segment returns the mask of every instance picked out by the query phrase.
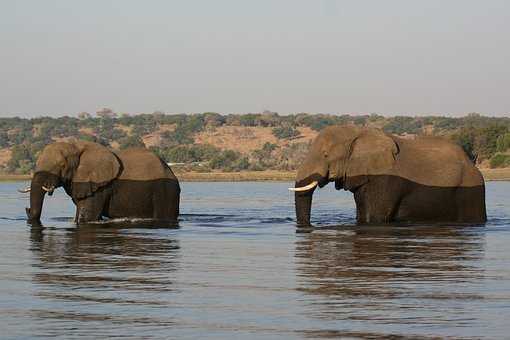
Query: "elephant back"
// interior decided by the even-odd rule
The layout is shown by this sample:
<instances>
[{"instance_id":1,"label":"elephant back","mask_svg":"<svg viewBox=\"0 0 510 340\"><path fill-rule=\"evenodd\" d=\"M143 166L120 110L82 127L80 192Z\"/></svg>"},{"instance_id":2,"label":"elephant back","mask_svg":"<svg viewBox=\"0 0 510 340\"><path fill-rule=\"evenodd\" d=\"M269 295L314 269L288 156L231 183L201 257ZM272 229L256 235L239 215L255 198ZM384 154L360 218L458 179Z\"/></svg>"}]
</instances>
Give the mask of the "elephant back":
<instances>
[{"instance_id":1,"label":"elephant back","mask_svg":"<svg viewBox=\"0 0 510 340\"><path fill-rule=\"evenodd\" d=\"M163 162L160 158L150 151L144 148L131 148L115 152L121 161L123 168L119 177L120 180L135 180L142 181L162 179L176 179L175 175L167 164Z\"/></svg>"},{"instance_id":2,"label":"elephant back","mask_svg":"<svg viewBox=\"0 0 510 340\"><path fill-rule=\"evenodd\" d=\"M412 139L407 139L395 138L399 146L400 150L398 161L394 170L398 175L417 183L430 186L445 187L470 187L483 185L483 178L479 171L469 159L461 147L441 137L431 137L425 136Z\"/></svg>"}]
</instances>

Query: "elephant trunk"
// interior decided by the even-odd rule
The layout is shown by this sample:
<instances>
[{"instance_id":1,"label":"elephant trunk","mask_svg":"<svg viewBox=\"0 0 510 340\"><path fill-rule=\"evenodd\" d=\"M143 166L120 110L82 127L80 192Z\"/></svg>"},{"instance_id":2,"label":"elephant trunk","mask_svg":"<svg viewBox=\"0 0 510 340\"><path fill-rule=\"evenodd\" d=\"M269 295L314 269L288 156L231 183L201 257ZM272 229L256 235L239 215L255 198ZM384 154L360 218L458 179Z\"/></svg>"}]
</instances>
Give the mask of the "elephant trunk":
<instances>
[{"instance_id":1,"label":"elephant trunk","mask_svg":"<svg viewBox=\"0 0 510 340\"><path fill-rule=\"evenodd\" d=\"M315 187L307 191L301 192L295 192L295 207L297 222L297 227L306 227L311 226L310 221L312 200L314 191L315 191ZM295 187L303 187L308 184L301 181L300 182L296 182Z\"/></svg>"},{"instance_id":2,"label":"elephant trunk","mask_svg":"<svg viewBox=\"0 0 510 340\"><path fill-rule=\"evenodd\" d=\"M30 208L26 209L28 220L29 223L36 224L40 224L40 218L43 204L46 192L47 194L52 195L55 188L61 185L60 177L48 172L43 171L35 173L32 179L30 189Z\"/></svg>"},{"instance_id":3,"label":"elephant trunk","mask_svg":"<svg viewBox=\"0 0 510 340\"><path fill-rule=\"evenodd\" d=\"M38 179L39 176L35 175L31 182L30 201L30 208L27 208L27 215L29 223L39 224L41 215L44 198L46 191L42 189L43 184Z\"/></svg>"}]
</instances>

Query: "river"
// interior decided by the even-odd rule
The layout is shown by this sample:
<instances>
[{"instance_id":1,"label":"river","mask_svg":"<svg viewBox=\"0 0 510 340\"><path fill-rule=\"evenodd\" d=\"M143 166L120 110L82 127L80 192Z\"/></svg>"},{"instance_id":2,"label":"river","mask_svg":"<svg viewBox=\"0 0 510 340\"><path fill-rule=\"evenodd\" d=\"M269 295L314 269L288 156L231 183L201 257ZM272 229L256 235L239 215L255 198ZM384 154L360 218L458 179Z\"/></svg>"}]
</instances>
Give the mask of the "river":
<instances>
[{"instance_id":1,"label":"river","mask_svg":"<svg viewBox=\"0 0 510 340\"><path fill-rule=\"evenodd\" d=\"M335 191L332 185L322 189L314 196L313 219L318 228L311 233L295 233L293 195L286 189L293 183L273 182L212 183L182 182L180 228L155 228L145 221L125 221L76 227L73 223L74 205L61 189L46 200L43 215L44 230L32 229L26 224L24 208L28 205L28 195L16 192L26 184L22 182L0 182L0 328L2 337L101 338L108 336L193 339L198 338L288 339L293 338L393 338L404 337L507 338L510 333L510 182L488 182L487 187L488 223L484 226L393 226L355 227L355 208L351 193Z\"/></svg>"}]
</instances>

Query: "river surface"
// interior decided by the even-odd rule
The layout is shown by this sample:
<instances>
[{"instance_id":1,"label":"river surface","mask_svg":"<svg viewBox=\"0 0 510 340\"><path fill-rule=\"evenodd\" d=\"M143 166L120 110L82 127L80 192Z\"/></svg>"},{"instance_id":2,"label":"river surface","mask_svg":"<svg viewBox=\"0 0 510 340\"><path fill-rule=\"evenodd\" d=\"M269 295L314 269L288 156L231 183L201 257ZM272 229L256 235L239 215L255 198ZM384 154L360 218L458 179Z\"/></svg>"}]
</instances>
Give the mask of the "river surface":
<instances>
[{"instance_id":1,"label":"river surface","mask_svg":"<svg viewBox=\"0 0 510 340\"><path fill-rule=\"evenodd\" d=\"M61 189L46 200L43 215L44 230L31 229L26 223L24 210L29 196L16 192L25 182L0 183L0 338L103 338L107 336L195 339L204 338L292 339L297 338L396 338L401 337L510 338L510 182L487 183L488 222L486 226L398 226L360 227L354 225L355 207L350 193L335 191L332 185L322 189L314 196L313 220L318 227L311 233L295 233L293 195L286 190L292 183L182 183L180 228L153 228L148 222L128 221L77 227L73 223L74 205Z\"/></svg>"}]
</instances>

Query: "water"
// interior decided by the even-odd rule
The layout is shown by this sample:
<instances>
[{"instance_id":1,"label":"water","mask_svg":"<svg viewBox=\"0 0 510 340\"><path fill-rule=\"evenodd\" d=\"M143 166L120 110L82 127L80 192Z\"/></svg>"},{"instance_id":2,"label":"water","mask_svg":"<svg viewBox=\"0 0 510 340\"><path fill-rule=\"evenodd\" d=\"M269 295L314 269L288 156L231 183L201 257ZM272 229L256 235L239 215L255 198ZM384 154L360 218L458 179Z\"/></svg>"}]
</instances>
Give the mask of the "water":
<instances>
[{"instance_id":1,"label":"water","mask_svg":"<svg viewBox=\"0 0 510 340\"><path fill-rule=\"evenodd\" d=\"M294 224L293 195L286 190L290 183L182 183L182 215L179 229L150 228L150 223L122 221L112 224L77 227L71 222L75 206L61 190L44 202L43 231L33 230L25 224L24 207L28 204L27 195L15 192L26 183L0 183L0 329L2 338L42 337L79 338L102 338L106 336L174 338L186 339L203 338L336 338L341 336L355 338L413 337L508 338L510 331L510 181L487 184L488 225L484 226L354 227L354 204L350 193L335 191L330 185L315 195L313 216L320 229L310 233L296 233Z\"/></svg>"}]
</instances>

